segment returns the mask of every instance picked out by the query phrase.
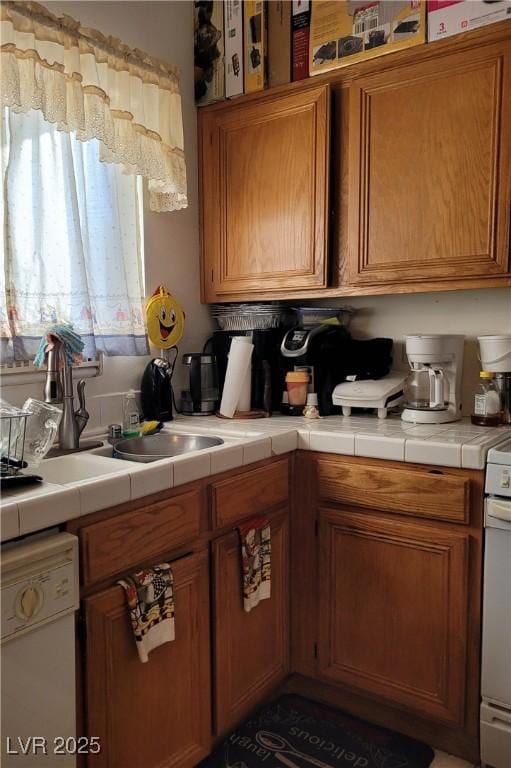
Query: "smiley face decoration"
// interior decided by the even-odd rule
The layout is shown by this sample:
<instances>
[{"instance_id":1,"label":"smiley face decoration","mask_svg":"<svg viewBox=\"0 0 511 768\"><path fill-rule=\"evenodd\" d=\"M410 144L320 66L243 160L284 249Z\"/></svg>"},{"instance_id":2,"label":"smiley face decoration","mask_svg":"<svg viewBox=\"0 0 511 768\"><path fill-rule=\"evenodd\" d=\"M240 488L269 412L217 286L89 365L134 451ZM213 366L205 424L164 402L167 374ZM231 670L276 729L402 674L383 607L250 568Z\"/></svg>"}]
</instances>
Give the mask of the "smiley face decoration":
<instances>
[{"instance_id":1,"label":"smiley face decoration","mask_svg":"<svg viewBox=\"0 0 511 768\"><path fill-rule=\"evenodd\" d=\"M185 315L180 305L163 285L159 285L147 302L146 309L146 317L149 340L157 347L161 349L169 349L176 346L183 334Z\"/></svg>"}]
</instances>

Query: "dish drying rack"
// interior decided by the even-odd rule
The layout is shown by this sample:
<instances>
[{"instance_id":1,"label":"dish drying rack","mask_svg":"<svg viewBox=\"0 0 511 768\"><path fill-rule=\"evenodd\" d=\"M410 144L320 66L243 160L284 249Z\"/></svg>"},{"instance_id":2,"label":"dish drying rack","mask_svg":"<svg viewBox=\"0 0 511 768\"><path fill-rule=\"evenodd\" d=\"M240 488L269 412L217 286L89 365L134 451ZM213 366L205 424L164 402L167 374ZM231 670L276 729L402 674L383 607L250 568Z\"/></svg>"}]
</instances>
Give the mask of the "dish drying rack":
<instances>
[{"instance_id":1,"label":"dish drying rack","mask_svg":"<svg viewBox=\"0 0 511 768\"><path fill-rule=\"evenodd\" d=\"M26 423L30 413L17 408L1 406L0 412L1 453L0 462L0 489L4 491L26 485L42 482L41 476L30 473L26 474L21 471L27 467L27 463L24 459L24 452L26 428Z\"/></svg>"}]
</instances>

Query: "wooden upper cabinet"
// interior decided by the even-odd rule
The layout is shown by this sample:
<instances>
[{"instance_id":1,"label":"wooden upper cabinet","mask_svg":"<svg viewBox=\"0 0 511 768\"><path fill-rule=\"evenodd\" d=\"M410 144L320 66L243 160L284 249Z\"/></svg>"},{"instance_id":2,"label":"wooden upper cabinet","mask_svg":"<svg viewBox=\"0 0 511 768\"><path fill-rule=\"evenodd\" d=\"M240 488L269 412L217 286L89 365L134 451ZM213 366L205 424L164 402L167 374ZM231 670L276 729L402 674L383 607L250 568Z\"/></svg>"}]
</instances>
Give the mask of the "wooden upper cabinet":
<instances>
[{"instance_id":1,"label":"wooden upper cabinet","mask_svg":"<svg viewBox=\"0 0 511 768\"><path fill-rule=\"evenodd\" d=\"M354 80L342 98L343 106L348 106L348 144L343 156L348 165L347 205L348 213L347 264L341 265L341 282L357 285L456 280L496 277L509 271L509 243L511 178L511 42L505 41L402 66Z\"/></svg>"},{"instance_id":2,"label":"wooden upper cabinet","mask_svg":"<svg viewBox=\"0 0 511 768\"><path fill-rule=\"evenodd\" d=\"M201 185L201 215L203 300L227 300L234 295L250 296L263 293L270 297L273 291L326 287L326 254L328 187L330 96L328 86L319 86L280 96L238 105L234 102L219 109L199 113L199 133Z\"/></svg>"},{"instance_id":3,"label":"wooden upper cabinet","mask_svg":"<svg viewBox=\"0 0 511 768\"><path fill-rule=\"evenodd\" d=\"M469 556L469 534L450 530L439 524L397 520L364 512L326 508L319 511L319 614L318 674L329 682L338 683L408 710L426 718L462 726L465 720L465 692L468 645L467 630Z\"/></svg>"},{"instance_id":4,"label":"wooden upper cabinet","mask_svg":"<svg viewBox=\"0 0 511 768\"><path fill-rule=\"evenodd\" d=\"M101 753L88 756L87 765L94 768L191 768L209 753L211 743L209 599L208 557L206 551L171 562L174 580L175 618L175 640L152 650L147 663L142 663L138 656L123 589L119 586L114 586L85 599L86 639L86 717L88 734L101 737Z\"/></svg>"}]
</instances>

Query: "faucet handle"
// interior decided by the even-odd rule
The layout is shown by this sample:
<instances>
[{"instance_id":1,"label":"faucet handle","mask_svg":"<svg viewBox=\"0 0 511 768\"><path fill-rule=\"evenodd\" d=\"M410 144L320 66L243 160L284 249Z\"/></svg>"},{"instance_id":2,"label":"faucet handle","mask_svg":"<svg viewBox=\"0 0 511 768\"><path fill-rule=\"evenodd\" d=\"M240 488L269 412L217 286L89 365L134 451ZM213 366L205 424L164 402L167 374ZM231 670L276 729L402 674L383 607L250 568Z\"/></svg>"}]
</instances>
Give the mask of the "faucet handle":
<instances>
[{"instance_id":1,"label":"faucet handle","mask_svg":"<svg viewBox=\"0 0 511 768\"><path fill-rule=\"evenodd\" d=\"M85 379L80 379L77 384L77 391L80 408L75 412L75 416L78 434L81 434L89 419L89 414L85 405Z\"/></svg>"}]
</instances>

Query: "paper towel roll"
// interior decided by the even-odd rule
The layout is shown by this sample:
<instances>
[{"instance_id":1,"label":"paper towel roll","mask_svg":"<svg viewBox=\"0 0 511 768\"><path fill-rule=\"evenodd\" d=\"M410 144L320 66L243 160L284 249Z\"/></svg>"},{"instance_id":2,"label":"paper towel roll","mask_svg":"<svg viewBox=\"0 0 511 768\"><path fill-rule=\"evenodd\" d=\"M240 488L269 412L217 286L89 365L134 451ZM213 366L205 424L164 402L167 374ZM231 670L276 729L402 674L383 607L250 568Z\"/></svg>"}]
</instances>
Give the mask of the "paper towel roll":
<instances>
[{"instance_id":1,"label":"paper towel roll","mask_svg":"<svg viewBox=\"0 0 511 768\"><path fill-rule=\"evenodd\" d=\"M231 343L220 409L220 414L228 418L232 418L237 408L243 388L245 384L245 379L250 368L250 363L253 350L253 344L245 337L234 337Z\"/></svg>"}]
</instances>

